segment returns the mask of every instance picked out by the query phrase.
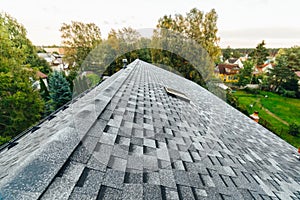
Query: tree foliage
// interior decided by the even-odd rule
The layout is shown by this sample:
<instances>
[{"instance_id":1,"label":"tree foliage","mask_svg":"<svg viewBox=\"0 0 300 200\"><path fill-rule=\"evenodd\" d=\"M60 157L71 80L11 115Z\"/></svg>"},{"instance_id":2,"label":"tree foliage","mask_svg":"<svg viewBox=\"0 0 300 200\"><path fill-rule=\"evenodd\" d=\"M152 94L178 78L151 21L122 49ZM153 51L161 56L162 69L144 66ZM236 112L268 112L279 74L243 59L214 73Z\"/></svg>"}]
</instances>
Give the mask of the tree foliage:
<instances>
[{"instance_id":1,"label":"tree foliage","mask_svg":"<svg viewBox=\"0 0 300 200\"><path fill-rule=\"evenodd\" d=\"M264 64L264 63L269 55L268 49L264 46L266 45L264 39L262 42L257 45L257 46L250 54L251 57L254 62L255 65L260 65Z\"/></svg>"},{"instance_id":2,"label":"tree foliage","mask_svg":"<svg viewBox=\"0 0 300 200\"><path fill-rule=\"evenodd\" d=\"M269 87L271 91L278 92L279 88L283 86L284 84L287 87L286 83L288 83L294 79L296 79L294 72L288 67L288 60L286 56L280 56L276 58L276 64L274 68L269 71L271 71L269 77Z\"/></svg>"},{"instance_id":3,"label":"tree foliage","mask_svg":"<svg viewBox=\"0 0 300 200\"><path fill-rule=\"evenodd\" d=\"M68 82L62 73L56 71L54 72L53 72L49 79L49 88L50 98L54 107L54 109L57 109L72 99L72 93L70 89L70 86Z\"/></svg>"},{"instance_id":4,"label":"tree foliage","mask_svg":"<svg viewBox=\"0 0 300 200\"><path fill-rule=\"evenodd\" d=\"M33 89L31 78L35 77L34 71L29 69L32 58L32 53L34 53L31 43L27 38L25 28L14 19L6 14L0 14L0 90L0 135L12 137L16 135L40 119L44 104L38 92Z\"/></svg>"},{"instance_id":5,"label":"tree foliage","mask_svg":"<svg viewBox=\"0 0 300 200\"><path fill-rule=\"evenodd\" d=\"M253 68L254 67L253 62L249 60L244 62L244 66L240 71L238 75L239 80L238 81L238 85L240 86L244 86L251 83L252 78Z\"/></svg>"},{"instance_id":6,"label":"tree foliage","mask_svg":"<svg viewBox=\"0 0 300 200\"><path fill-rule=\"evenodd\" d=\"M223 61L225 61L230 58L237 58L241 57L241 52L239 50L230 48L230 46L226 47L228 48L222 50L223 56Z\"/></svg>"},{"instance_id":7,"label":"tree foliage","mask_svg":"<svg viewBox=\"0 0 300 200\"><path fill-rule=\"evenodd\" d=\"M278 53L277 57L280 57L285 56L287 59L287 64L289 68L296 71L300 71L300 47L298 46L294 46L296 47L293 47L285 49L280 49Z\"/></svg>"},{"instance_id":8,"label":"tree foliage","mask_svg":"<svg viewBox=\"0 0 300 200\"><path fill-rule=\"evenodd\" d=\"M180 33L189 38L194 40L203 46L203 47L214 61L218 59L221 53L221 48L217 45L220 39L217 35L218 28L217 27L217 19L218 17L216 11L213 9L209 12L205 14L201 11L195 8L193 8L184 16L180 14L176 14L175 17L165 15L165 16L159 19L157 26L157 28L162 28L175 31Z\"/></svg>"},{"instance_id":9,"label":"tree foliage","mask_svg":"<svg viewBox=\"0 0 300 200\"><path fill-rule=\"evenodd\" d=\"M60 28L61 34L61 38L63 39L62 44L66 47L65 50L65 57L68 62L72 67L75 62L76 66L81 66L82 63L90 52L92 50L98 45L100 44L102 40L101 37L100 28L96 25L93 23L86 23L73 21L69 24L63 23L62 27Z\"/></svg>"}]
</instances>

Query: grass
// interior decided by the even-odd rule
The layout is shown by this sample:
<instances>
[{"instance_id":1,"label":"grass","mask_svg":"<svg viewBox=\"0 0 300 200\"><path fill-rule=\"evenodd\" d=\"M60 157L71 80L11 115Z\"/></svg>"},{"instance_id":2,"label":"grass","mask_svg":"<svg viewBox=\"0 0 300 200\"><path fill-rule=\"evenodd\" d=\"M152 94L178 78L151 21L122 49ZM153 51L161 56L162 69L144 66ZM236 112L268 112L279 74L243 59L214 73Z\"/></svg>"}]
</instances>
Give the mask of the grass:
<instances>
[{"instance_id":1,"label":"grass","mask_svg":"<svg viewBox=\"0 0 300 200\"><path fill-rule=\"evenodd\" d=\"M249 113L253 113L255 111L259 112L260 119L260 123L283 139L289 143L297 148L300 147L300 136L293 136L288 133L289 126L286 123L290 124L295 123L300 124L300 99L288 98L269 92L260 91L258 94L254 94L243 91L235 91L234 96L238 97L238 101L240 105L244 105Z\"/></svg>"}]
</instances>

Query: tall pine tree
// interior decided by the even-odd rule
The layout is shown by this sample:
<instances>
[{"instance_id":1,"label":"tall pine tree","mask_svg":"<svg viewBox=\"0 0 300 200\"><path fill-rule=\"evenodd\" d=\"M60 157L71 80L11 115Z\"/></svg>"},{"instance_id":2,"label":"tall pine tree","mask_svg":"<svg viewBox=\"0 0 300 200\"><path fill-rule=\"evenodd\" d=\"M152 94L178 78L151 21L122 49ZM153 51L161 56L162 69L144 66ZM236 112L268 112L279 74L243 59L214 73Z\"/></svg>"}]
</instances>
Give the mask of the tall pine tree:
<instances>
[{"instance_id":1,"label":"tall pine tree","mask_svg":"<svg viewBox=\"0 0 300 200\"><path fill-rule=\"evenodd\" d=\"M266 60L267 60L267 56L269 56L269 52L267 48L265 46L266 44L264 40L262 42L257 45L256 49L250 53L250 56L254 62L254 64L259 65L263 65Z\"/></svg>"},{"instance_id":2,"label":"tall pine tree","mask_svg":"<svg viewBox=\"0 0 300 200\"><path fill-rule=\"evenodd\" d=\"M49 88L50 98L52 102L55 109L59 108L60 107L72 99L72 93L70 89L70 85L66 79L62 74L62 73L56 71L54 72L53 72L49 79Z\"/></svg>"}]
</instances>

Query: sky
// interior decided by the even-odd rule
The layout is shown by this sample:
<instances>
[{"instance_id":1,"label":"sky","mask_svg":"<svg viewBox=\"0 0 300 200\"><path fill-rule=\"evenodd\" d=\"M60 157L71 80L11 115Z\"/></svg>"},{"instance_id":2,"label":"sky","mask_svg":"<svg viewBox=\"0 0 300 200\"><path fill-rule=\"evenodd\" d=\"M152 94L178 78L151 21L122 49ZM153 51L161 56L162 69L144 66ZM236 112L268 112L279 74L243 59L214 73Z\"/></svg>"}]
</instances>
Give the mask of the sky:
<instances>
[{"instance_id":1,"label":"sky","mask_svg":"<svg viewBox=\"0 0 300 200\"><path fill-rule=\"evenodd\" d=\"M17 19L17 21L23 24L27 30L28 38L36 45L61 45L60 30L62 23L69 23L72 21L79 21L87 23L93 22L100 27L102 37L106 39L108 32L112 29L119 29L125 27L131 27L135 29L151 29L155 27L159 18L165 15L174 15L177 13L184 14L195 7L202 11L207 12L214 8L218 15L218 35L220 39L219 45L223 48L229 46L232 48L253 48L264 39L269 48L291 47L296 45L300 46L300 14L299 10L300 4L300 0L191 0L105 0L52 0L48 1L32 0L0 0L0 12L5 12Z\"/></svg>"}]
</instances>

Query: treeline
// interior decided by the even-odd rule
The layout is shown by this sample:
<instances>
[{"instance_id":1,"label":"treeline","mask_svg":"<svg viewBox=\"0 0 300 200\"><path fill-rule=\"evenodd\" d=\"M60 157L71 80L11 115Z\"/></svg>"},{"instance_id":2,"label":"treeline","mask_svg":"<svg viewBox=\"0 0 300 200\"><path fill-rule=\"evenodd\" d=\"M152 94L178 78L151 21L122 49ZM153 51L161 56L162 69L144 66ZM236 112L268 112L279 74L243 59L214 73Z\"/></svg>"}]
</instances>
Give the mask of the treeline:
<instances>
[{"instance_id":1,"label":"treeline","mask_svg":"<svg viewBox=\"0 0 300 200\"><path fill-rule=\"evenodd\" d=\"M254 48L232 48L229 46L226 48L221 49L223 57L223 60L225 60L232 57L233 58L239 58L248 55L248 56L256 49ZM276 55L280 49L278 48L267 48L269 56L276 56Z\"/></svg>"},{"instance_id":2,"label":"treeline","mask_svg":"<svg viewBox=\"0 0 300 200\"><path fill-rule=\"evenodd\" d=\"M219 39L216 34L218 30L216 25L217 17L215 10L205 13L194 8L185 15L177 14L174 16L164 16L158 20L157 29L153 31L153 36L149 38L142 37L137 31L129 27L118 30L112 29L109 33L107 39L101 39L100 28L92 23L72 22L69 24L63 24L60 30L62 34L63 44L66 48L65 58L73 67L69 76L75 79L74 91L78 93L82 92L82 86L88 84L79 82L84 81L83 75L87 72L92 72L100 76L106 75L110 76L117 71L123 66L122 59L126 58L130 62L138 58L148 62L158 64L178 73L187 78L205 87L207 82L213 79L214 62L220 58L221 50L218 45Z\"/></svg>"}]
</instances>

